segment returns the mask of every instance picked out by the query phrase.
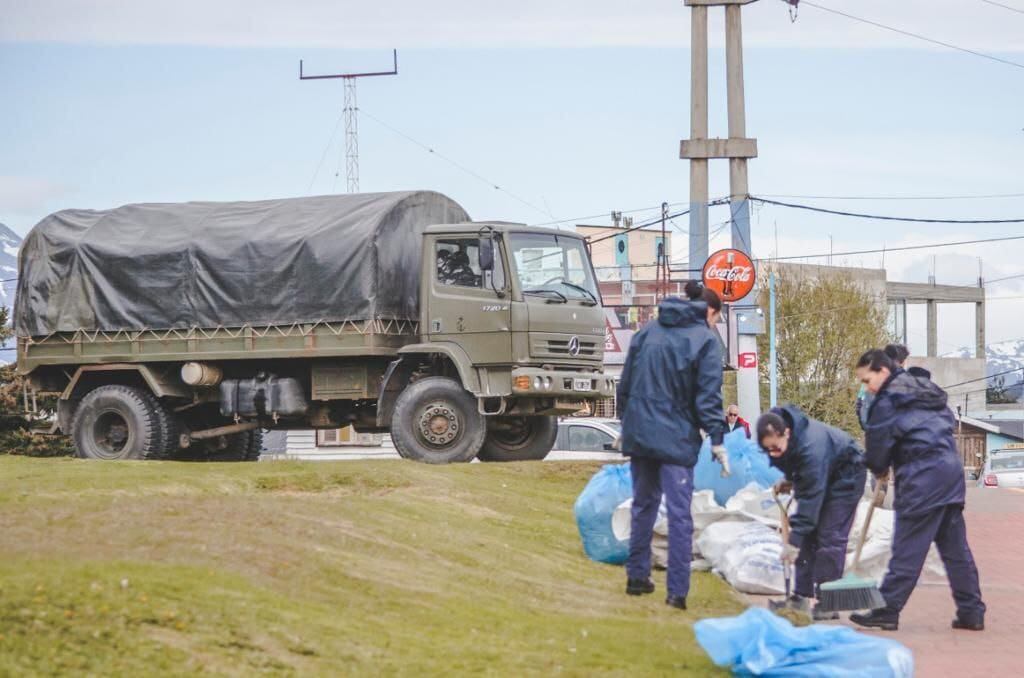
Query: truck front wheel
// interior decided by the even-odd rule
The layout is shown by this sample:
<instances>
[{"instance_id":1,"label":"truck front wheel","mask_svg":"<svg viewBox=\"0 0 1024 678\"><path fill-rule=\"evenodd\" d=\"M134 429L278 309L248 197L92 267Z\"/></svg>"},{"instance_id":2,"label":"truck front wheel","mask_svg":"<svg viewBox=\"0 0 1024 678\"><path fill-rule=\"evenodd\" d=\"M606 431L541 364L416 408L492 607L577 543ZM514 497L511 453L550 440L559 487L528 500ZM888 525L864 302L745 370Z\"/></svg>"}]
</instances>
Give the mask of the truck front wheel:
<instances>
[{"instance_id":1,"label":"truck front wheel","mask_svg":"<svg viewBox=\"0 0 1024 678\"><path fill-rule=\"evenodd\" d=\"M544 459L555 444L558 430L557 418L548 416L535 416L531 417L490 417L488 421L488 432L483 446L478 456L482 461L504 462L538 460Z\"/></svg>"},{"instance_id":2,"label":"truck front wheel","mask_svg":"<svg viewBox=\"0 0 1024 678\"><path fill-rule=\"evenodd\" d=\"M169 414L152 394L139 388L119 385L106 385L94 389L83 398L75 413L71 428L77 456L85 458L110 460L131 459L164 459L170 451L173 434Z\"/></svg>"},{"instance_id":3,"label":"truck front wheel","mask_svg":"<svg viewBox=\"0 0 1024 678\"><path fill-rule=\"evenodd\" d=\"M480 450L486 431L484 417L478 412L476 399L454 380L446 377L427 377L414 382L402 391L397 398L392 416L391 435L397 451L404 458L423 462L440 464L472 461Z\"/></svg>"}]
</instances>

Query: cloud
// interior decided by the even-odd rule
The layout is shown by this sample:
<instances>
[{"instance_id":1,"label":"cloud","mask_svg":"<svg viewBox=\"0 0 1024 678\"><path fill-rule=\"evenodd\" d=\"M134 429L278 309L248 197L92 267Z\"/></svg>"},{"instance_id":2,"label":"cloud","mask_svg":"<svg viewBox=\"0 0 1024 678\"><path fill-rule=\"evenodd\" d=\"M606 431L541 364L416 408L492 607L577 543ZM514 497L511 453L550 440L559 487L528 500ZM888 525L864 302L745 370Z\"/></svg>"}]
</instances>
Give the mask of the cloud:
<instances>
[{"instance_id":1,"label":"cloud","mask_svg":"<svg viewBox=\"0 0 1024 678\"><path fill-rule=\"evenodd\" d=\"M0 42L60 42L84 44L174 44L243 47L404 48L573 47L623 46L676 47L689 44L689 9L679 0L624 2L620 0L521 0L516 3L472 0L377 0L373 2L317 0L283 3L273 0L57 0L0 0ZM1024 31L1006 9L980 3L921 0L860 0L856 3L819 0L815 3L963 46L988 51L1024 51ZM765 0L744 8L745 41L750 47L928 48L927 44L805 5L800 9L798 21L790 23L786 5L776 0ZM712 43L721 44L722 28L721 9L711 12Z\"/></svg>"}]
</instances>

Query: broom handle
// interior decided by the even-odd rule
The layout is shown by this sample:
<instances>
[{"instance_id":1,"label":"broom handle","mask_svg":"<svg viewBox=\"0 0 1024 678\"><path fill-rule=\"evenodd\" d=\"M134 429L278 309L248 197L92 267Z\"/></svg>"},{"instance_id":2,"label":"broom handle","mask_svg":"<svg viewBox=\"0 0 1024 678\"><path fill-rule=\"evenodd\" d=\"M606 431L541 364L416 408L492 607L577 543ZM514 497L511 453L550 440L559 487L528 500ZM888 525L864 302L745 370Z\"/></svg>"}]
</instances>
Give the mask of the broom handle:
<instances>
[{"instance_id":1,"label":"broom handle","mask_svg":"<svg viewBox=\"0 0 1024 678\"><path fill-rule=\"evenodd\" d=\"M788 543L789 539L790 528L788 512L789 504L792 504L792 495L787 505L784 506L779 498L778 494L773 492L773 498L780 510L781 518L781 525L783 544Z\"/></svg>"},{"instance_id":2,"label":"broom handle","mask_svg":"<svg viewBox=\"0 0 1024 678\"><path fill-rule=\"evenodd\" d=\"M789 544L789 535L790 529L788 511L788 506L784 506L776 493L773 492L773 497L780 511L780 517L783 545ZM789 600L791 592L791 569L788 562L783 562L786 601ZM793 501L791 497L790 503Z\"/></svg>"},{"instance_id":3,"label":"broom handle","mask_svg":"<svg viewBox=\"0 0 1024 678\"><path fill-rule=\"evenodd\" d=\"M861 531L856 549L852 570L857 571L859 564L863 547L865 543L868 531L875 508L885 488L887 481L877 480L876 485L870 505Z\"/></svg>"}]
</instances>

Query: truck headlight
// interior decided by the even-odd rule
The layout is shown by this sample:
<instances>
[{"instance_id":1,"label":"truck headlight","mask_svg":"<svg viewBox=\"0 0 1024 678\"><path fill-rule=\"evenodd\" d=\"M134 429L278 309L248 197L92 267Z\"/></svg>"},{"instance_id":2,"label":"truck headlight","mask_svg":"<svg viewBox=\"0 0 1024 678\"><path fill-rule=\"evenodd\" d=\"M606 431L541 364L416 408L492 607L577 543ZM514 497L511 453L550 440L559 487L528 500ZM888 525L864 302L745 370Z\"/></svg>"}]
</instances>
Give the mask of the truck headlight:
<instances>
[{"instance_id":1,"label":"truck headlight","mask_svg":"<svg viewBox=\"0 0 1024 678\"><path fill-rule=\"evenodd\" d=\"M543 386L543 381L542 377L538 376L534 378L533 385L535 390L541 390Z\"/></svg>"}]
</instances>

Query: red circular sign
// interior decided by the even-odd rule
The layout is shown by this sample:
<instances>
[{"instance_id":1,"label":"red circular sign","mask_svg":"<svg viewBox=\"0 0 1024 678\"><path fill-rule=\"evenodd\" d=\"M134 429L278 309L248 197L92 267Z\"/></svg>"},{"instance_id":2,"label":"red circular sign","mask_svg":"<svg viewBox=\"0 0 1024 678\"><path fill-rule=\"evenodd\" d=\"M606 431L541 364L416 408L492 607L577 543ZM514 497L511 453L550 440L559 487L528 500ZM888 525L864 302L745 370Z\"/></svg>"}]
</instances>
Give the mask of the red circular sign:
<instances>
[{"instance_id":1,"label":"red circular sign","mask_svg":"<svg viewBox=\"0 0 1024 678\"><path fill-rule=\"evenodd\" d=\"M724 302L733 302L741 300L753 290L756 280L756 273L754 265L749 256L739 250L733 249L724 249L712 253L704 265L702 272L702 279L704 286L716 292Z\"/></svg>"}]
</instances>

